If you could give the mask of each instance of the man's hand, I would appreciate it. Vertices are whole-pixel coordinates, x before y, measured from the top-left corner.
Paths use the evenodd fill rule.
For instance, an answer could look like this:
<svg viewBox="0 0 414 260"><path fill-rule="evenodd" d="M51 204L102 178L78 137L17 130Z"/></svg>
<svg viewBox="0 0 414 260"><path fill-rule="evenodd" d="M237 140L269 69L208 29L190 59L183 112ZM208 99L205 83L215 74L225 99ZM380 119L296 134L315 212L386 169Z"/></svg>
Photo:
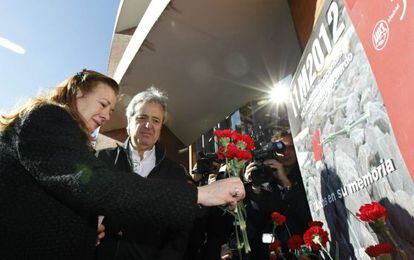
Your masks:
<svg viewBox="0 0 414 260"><path fill-rule="evenodd" d="M272 168L278 170L273 172L274 177L278 180L279 184L286 188L290 188L292 184L288 178L284 168L283 164L274 159L269 159L264 161L264 164Z"/></svg>
<svg viewBox="0 0 414 260"><path fill-rule="evenodd" d="M209 206L228 205L230 209L234 209L238 201L242 200L245 196L245 190L240 178L236 177L229 178L216 181L211 184L205 186L197 187L198 191L198 199L197 203L205 206Z"/></svg>

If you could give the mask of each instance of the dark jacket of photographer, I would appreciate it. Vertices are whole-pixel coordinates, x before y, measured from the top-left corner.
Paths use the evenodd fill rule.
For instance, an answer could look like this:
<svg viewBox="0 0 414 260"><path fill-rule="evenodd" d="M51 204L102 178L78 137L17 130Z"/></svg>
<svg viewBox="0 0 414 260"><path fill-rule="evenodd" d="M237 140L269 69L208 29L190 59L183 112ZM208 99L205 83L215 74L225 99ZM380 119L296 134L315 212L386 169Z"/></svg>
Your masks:
<svg viewBox="0 0 414 260"><path fill-rule="evenodd" d="M182 259L188 242L188 238L189 230L166 230L151 226L144 226L136 230L125 230L121 223L114 222L109 217L105 217L103 223L106 228L106 233L105 237L97 248L96 255L96 259L136 259L143 260L166 259ZM180 181L187 181L186 173L184 168L166 157L166 151L157 143L155 146L156 161L155 166L151 171L147 178L175 180ZM124 145L99 151L97 157L116 169L125 172L124 174L135 174L132 169L127 146L129 138ZM149 209L153 205L148 205Z"/></svg>
<svg viewBox="0 0 414 260"><path fill-rule="evenodd" d="M292 236L296 234L301 235L308 229L308 222L311 221L311 215L302 178L298 164L296 164L291 168L289 170L288 177L292 184L292 186L288 189L281 188L275 181L271 181L270 184L272 192L272 198L269 209L270 213L276 211L286 216L285 232L289 232Z"/></svg>
<svg viewBox="0 0 414 260"><path fill-rule="evenodd" d="M261 237L263 233L272 233L273 223L271 219L272 212L276 211L286 216L286 221L285 225L277 227L275 231L277 238L281 241L284 248L287 252L286 244L288 237L295 235L302 235L308 229L308 223L311 219L311 215L303 183L298 164L288 169L288 177L292 184L289 189L283 188L278 184L275 178L270 181L268 189L261 189L259 194L253 192L251 186L246 187L247 196L248 228L252 237L253 247L257 248L257 259L268 259L268 245L261 243ZM249 223L251 226L249 229Z"/></svg>

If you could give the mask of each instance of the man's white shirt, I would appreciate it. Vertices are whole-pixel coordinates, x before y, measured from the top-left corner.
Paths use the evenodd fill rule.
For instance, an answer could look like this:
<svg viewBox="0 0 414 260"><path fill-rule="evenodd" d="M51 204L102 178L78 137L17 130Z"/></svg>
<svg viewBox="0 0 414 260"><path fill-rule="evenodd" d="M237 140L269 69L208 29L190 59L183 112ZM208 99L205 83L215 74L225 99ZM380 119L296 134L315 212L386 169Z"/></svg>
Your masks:
<svg viewBox="0 0 414 260"><path fill-rule="evenodd" d="M128 149L129 157L131 161L132 167L133 172L134 172L143 177L146 178L154 167L155 167L156 160L155 151L155 146L152 147L152 149L144 152L142 161L137 151L132 147L131 143L128 143Z"/></svg>

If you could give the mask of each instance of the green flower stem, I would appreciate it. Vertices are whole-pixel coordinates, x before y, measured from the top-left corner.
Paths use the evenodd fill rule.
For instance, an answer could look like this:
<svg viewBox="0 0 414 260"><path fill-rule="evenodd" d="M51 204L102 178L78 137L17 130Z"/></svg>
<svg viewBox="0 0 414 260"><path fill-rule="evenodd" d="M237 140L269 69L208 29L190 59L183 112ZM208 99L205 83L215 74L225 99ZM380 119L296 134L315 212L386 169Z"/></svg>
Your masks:
<svg viewBox="0 0 414 260"><path fill-rule="evenodd" d="M251 248L248 240L246 226L246 220L245 222L246 213L243 201L241 201L237 203L235 211L235 212L231 214L235 217L235 220L238 225L236 225L235 230L239 254L241 257L241 248L244 248L245 253L249 253L251 250ZM237 159L231 160L227 160L226 158L226 163L229 167L229 168L228 172L230 176L235 177L240 177L240 171L241 167L238 167L238 164ZM241 238L239 234L238 228L240 228L241 236ZM246 163L244 162L239 164L242 166Z"/></svg>
<svg viewBox="0 0 414 260"><path fill-rule="evenodd" d="M399 245L395 240L391 234L388 228L385 228L385 232L384 232L389 239L391 241L395 248L397 252L402 258L404 260L408 260L408 258L405 252L401 249L400 249Z"/></svg>
<svg viewBox="0 0 414 260"><path fill-rule="evenodd" d="M242 202L238 202L240 203L237 203L236 211L240 229L242 236L245 253L249 253L251 250L247 235L246 224L245 220L243 215L244 207Z"/></svg>
<svg viewBox="0 0 414 260"><path fill-rule="evenodd" d="M272 236L273 234L272 242L274 242L276 237L275 231L276 229L276 225L277 224L273 223Z"/></svg>
<svg viewBox="0 0 414 260"><path fill-rule="evenodd" d="M242 256L241 251L242 245L241 245L239 236L237 227L236 225L235 230L237 244L237 248L239 255L239 259L242 260ZM237 222L237 217L236 220Z"/></svg>
<svg viewBox="0 0 414 260"><path fill-rule="evenodd" d="M374 259L379 260L392 260L392 256L389 254L383 254L379 255L380 256L374 258Z"/></svg>
<svg viewBox="0 0 414 260"><path fill-rule="evenodd" d="M330 260L334 260L333 259L330 255L329 253L322 244L318 241L313 241L317 243L315 244L318 244L321 248L323 252L327 255Z"/></svg>

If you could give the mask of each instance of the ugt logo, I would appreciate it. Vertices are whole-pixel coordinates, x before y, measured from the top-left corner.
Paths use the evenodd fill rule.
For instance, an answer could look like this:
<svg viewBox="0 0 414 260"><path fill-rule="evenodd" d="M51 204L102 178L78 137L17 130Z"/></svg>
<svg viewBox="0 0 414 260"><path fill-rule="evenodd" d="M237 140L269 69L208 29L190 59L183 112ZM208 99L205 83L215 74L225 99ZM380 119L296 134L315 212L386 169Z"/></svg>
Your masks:
<svg viewBox="0 0 414 260"><path fill-rule="evenodd" d="M382 50L385 46L388 40L389 36L389 28L387 23L385 20L381 20L377 22L372 33L372 41L374 48L378 51Z"/></svg>

